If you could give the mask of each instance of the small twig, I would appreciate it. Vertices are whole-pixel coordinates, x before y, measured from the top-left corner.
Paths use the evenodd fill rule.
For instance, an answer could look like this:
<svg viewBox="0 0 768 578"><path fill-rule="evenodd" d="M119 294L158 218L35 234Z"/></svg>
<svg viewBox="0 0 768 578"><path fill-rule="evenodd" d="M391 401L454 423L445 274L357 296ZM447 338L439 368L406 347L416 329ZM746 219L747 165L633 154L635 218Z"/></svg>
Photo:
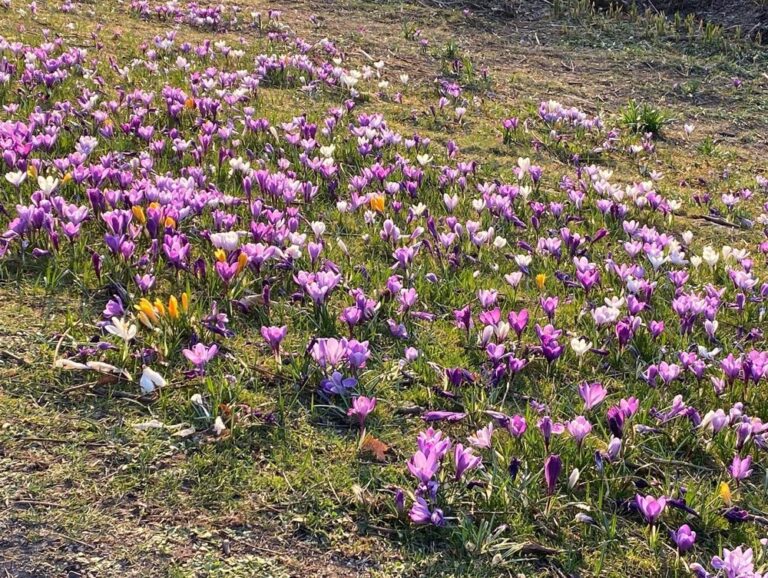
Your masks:
<svg viewBox="0 0 768 578"><path fill-rule="evenodd" d="M94 545L80 540L67 535L51 530L52 534L70 541L81 545L90 549L97 549Z"/></svg>
<svg viewBox="0 0 768 578"><path fill-rule="evenodd" d="M66 506L62 504L50 502L33 500L11 500L11 504L16 505L42 506L46 507L59 508L66 508Z"/></svg>
<svg viewBox="0 0 768 578"><path fill-rule="evenodd" d="M14 361L23 365L28 365L28 362L23 358L14 354L7 350L0 350L0 356L3 356L9 358Z"/></svg>
<svg viewBox="0 0 768 578"><path fill-rule="evenodd" d="M704 220L721 226L737 229L742 229L739 226L719 217L708 215L693 215L689 217L692 219Z"/></svg>

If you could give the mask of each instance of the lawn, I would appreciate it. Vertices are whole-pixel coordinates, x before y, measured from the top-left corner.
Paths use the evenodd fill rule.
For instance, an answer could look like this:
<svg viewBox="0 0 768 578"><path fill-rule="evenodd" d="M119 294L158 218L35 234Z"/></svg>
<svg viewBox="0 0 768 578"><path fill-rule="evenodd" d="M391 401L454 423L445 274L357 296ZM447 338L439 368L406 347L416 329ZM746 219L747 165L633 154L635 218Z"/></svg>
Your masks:
<svg viewBox="0 0 768 578"><path fill-rule="evenodd" d="M522 1L505 14L479 3L324 0L208 2L0 0L0 506L0 572L8 576L341 576L719 576L749 578L768 572L767 359L765 328L768 203L768 55L762 45L708 22L636 9L597 11L584 1Z"/></svg>

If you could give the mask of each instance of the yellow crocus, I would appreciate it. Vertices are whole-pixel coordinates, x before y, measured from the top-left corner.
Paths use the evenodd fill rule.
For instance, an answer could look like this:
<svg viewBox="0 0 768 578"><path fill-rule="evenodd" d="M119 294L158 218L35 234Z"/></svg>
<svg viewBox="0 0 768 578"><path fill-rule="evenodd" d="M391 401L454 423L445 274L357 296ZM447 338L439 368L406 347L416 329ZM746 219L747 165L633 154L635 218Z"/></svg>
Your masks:
<svg viewBox="0 0 768 578"><path fill-rule="evenodd" d="M173 319L179 319L179 311L178 302L176 297L172 295L169 299L168 304L168 310L169 316Z"/></svg>
<svg viewBox="0 0 768 578"><path fill-rule="evenodd" d="M181 301L182 309L184 313L188 313L189 307L189 297L186 291L181 294Z"/></svg>
<svg viewBox="0 0 768 578"><path fill-rule="evenodd" d="M732 494L729 486L727 482L724 481L719 484L719 496L727 506L730 506L732 501Z"/></svg>
<svg viewBox="0 0 768 578"><path fill-rule="evenodd" d="M142 298L137 306L137 309L153 322L157 322L157 317L156 312L154 308L150 302L146 298Z"/></svg>
<svg viewBox="0 0 768 578"><path fill-rule="evenodd" d="M142 207L138 205L133 205L131 209L134 216L138 222L142 225L146 223L146 217L144 211Z"/></svg>
<svg viewBox="0 0 768 578"><path fill-rule="evenodd" d="M537 286L539 290L543 289L546 282L546 275L540 273L536 275L535 280Z"/></svg>
<svg viewBox="0 0 768 578"><path fill-rule="evenodd" d="M244 253L241 252L238 258L238 265L237 270L238 274L243 270L248 263L248 256Z"/></svg>
<svg viewBox="0 0 768 578"><path fill-rule="evenodd" d="M153 329L153 326L148 317L144 312L145 311L140 311L136 316L140 323L150 329Z"/></svg>
<svg viewBox="0 0 768 578"><path fill-rule="evenodd" d="M30 164L28 167L27 172L30 177L35 178L37 177L38 173L36 166L34 164Z"/></svg>
<svg viewBox="0 0 768 578"><path fill-rule="evenodd" d="M72 179L73 178L71 173L69 172L67 172L62 178L62 185L65 185L71 181Z"/></svg>
<svg viewBox="0 0 768 578"><path fill-rule="evenodd" d="M370 197L370 205L372 209L378 212L383 212L385 205L385 198L383 195L375 194Z"/></svg>
<svg viewBox="0 0 768 578"><path fill-rule="evenodd" d="M157 312L160 316L165 316L166 312L165 306L164 305L162 301L158 298L159 299L156 299L154 303L154 307Z"/></svg>

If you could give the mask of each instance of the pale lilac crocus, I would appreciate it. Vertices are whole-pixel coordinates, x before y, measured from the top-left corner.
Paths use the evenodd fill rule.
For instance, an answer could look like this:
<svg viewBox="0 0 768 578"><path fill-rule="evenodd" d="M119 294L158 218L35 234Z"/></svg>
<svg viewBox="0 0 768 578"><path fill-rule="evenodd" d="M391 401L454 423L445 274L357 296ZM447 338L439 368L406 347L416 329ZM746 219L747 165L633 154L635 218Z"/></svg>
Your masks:
<svg viewBox="0 0 768 578"><path fill-rule="evenodd" d="M723 549L723 554L722 558L718 556L713 557L711 561L712 567L718 570L722 570L727 578L756 578L762 575L754 573L753 551L750 547L744 551L742 546L733 550Z"/></svg>
<svg viewBox="0 0 768 578"><path fill-rule="evenodd" d="M747 478L752 475L751 462L752 459L750 455L743 459L738 455L734 455L732 462L729 468L729 471L733 478L738 482Z"/></svg>
<svg viewBox="0 0 768 578"><path fill-rule="evenodd" d="M469 436L468 440L471 445L477 448L490 448L494 429L493 422L489 422L487 426L478 430L477 431L474 436Z"/></svg>
<svg viewBox="0 0 768 578"><path fill-rule="evenodd" d="M462 478L465 472L474 469L481 467L482 461L482 457L473 455L473 449L470 447L465 448L462 444L457 444L454 448L455 480L458 481Z"/></svg>
<svg viewBox="0 0 768 578"><path fill-rule="evenodd" d="M375 397L369 398L365 396L359 396L353 400L352 405L348 410L347 415L351 417L356 416L359 423L360 429L363 429L366 418L375 409L377 401Z"/></svg>
<svg viewBox="0 0 768 578"><path fill-rule="evenodd" d="M218 351L218 347L215 343L208 347L201 343L197 343L190 349L184 349L182 353L189 361L199 369L201 369L210 361L214 358Z"/></svg>
<svg viewBox="0 0 768 578"><path fill-rule="evenodd" d="M279 352L281 343L287 335L288 326L283 326L279 327L275 326L262 326L260 332L262 336L272 350L276 358L279 360L280 356Z"/></svg>
<svg viewBox="0 0 768 578"><path fill-rule="evenodd" d="M578 445L581 446L585 437L592 431L592 424L583 416L578 416L567 423L566 427L571 436L575 439Z"/></svg>
<svg viewBox="0 0 768 578"><path fill-rule="evenodd" d="M602 402L605 398L607 394L607 391L601 383L594 383L590 384L585 382L579 386L579 393L584 402L585 410L591 410Z"/></svg>

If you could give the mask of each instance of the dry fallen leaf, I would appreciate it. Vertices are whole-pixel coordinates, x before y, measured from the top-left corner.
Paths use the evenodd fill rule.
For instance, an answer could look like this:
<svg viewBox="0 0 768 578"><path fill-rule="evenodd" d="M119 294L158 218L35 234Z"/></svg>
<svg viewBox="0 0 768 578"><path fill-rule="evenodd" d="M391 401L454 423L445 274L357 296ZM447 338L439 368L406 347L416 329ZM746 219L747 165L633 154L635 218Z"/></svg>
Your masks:
<svg viewBox="0 0 768 578"><path fill-rule="evenodd" d="M386 461L386 453L390 447L380 440L369 434L366 434L360 447L360 452L371 454L375 460L382 462Z"/></svg>

